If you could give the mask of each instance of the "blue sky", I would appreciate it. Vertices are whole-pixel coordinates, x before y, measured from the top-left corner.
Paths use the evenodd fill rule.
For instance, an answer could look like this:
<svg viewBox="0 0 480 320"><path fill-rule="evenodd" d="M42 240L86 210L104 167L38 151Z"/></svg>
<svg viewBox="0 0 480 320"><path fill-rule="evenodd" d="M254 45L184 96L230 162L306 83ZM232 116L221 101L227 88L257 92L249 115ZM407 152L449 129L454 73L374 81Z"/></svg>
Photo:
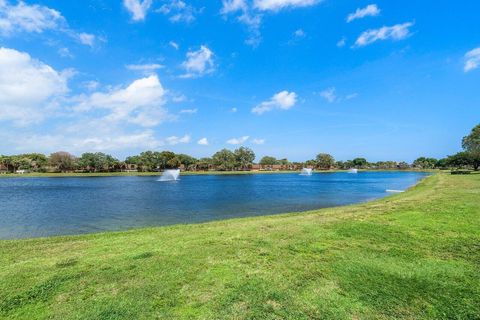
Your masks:
<svg viewBox="0 0 480 320"><path fill-rule="evenodd" d="M442 157L460 150L460 141L480 119L480 3L476 1L457 2L453 1L214 0L210 1L178 0L112 0L32 1L0 0L0 153L42 152L47 153L64 150L77 154L87 151L104 151L120 158L146 150L169 150L191 154L198 157L207 156L222 148L234 149L242 145L252 148L259 157L268 155L300 161L312 158L319 152L329 152L341 161L362 155L372 161L384 160L411 161L420 156Z"/></svg>

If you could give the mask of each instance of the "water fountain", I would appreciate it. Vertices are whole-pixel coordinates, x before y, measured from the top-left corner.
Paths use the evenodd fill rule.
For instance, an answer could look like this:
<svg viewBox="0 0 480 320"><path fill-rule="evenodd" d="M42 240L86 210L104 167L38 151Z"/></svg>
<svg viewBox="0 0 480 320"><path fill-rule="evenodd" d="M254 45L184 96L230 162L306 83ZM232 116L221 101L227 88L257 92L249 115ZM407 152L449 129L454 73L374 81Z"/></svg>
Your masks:
<svg viewBox="0 0 480 320"><path fill-rule="evenodd" d="M170 170L165 170L162 175L158 181L166 182L167 181L175 181L179 180L180 173L180 169L168 169Z"/></svg>
<svg viewBox="0 0 480 320"><path fill-rule="evenodd" d="M350 168L352 169L349 169L348 173L353 173L354 174L358 173L358 169L354 168Z"/></svg>
<svg viewBox="0 0 480 320"><path fill-rule="evenodd" d="M309 168L303 168L301 171L300 175L305 176L311 176L312 174L313 169Z"/></svg>

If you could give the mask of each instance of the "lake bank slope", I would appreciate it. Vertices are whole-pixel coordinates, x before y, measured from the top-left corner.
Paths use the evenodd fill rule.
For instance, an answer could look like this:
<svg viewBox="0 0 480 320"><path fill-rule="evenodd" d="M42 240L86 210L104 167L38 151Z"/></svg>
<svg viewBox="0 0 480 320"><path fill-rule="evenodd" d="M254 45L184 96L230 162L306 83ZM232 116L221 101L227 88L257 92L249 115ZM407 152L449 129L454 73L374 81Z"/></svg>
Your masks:
<svg viewBox="0 0 480 320"><path fill-rule="evenodd" d="M369 203L302 213L220 221L195 225L183 225L77 236L22 240L0 241L0 318L107 319L157 318L240 319L326 319L429 319L449 318L466 319L480 319L480 277L478 273L480 260L480 175L455 176L436 173L405 193Z"/></svg>

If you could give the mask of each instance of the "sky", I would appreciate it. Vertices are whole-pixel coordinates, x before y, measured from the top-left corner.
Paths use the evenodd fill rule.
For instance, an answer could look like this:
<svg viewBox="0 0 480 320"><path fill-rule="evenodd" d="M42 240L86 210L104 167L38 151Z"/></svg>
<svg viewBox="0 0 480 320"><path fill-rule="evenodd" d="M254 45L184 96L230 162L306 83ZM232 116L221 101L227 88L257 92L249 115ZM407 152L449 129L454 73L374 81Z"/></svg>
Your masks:
<svg viewBox="0 0 480 320"><path fill-rule="evenodd" d="M209 156L223 148L233 149L244 146L254 149L258 159L266 155L298 162L313 158L320 152L332 154L339 161L363 156L371 161L411 161L420 156L441 157L461 151L461 140L480 120L480 1L459 1L237 0L76 0L64 1L44 0L30 1L0 0L0 154L66 151L79 155L83 152L106 152L121 159L146 150L169 150L199 157Z"/></svg>

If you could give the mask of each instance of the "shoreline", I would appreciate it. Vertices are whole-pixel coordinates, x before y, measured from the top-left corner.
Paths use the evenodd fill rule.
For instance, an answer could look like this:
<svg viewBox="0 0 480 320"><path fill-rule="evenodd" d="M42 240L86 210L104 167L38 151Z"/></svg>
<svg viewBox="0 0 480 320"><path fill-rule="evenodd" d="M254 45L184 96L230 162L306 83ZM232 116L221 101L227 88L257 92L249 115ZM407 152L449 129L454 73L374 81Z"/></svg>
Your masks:
<svg viewBox="0 0 480 320"><path fill-rule="evenodd" d="M0 179L5 178L46 178L91 177L148 177L161 176L163 172L109 172L75 173L41 173L33 172L35 173L17 174L12 173L4 174L0 174ZM287 171L283 170L279 171L259 171L184 171L180 174L185 176L206 175L244 175L267 174L291 174L300 173L300 171ZM443 170L433 169L424 169L420 170L412 169L359 169L358 172L431 172L429 173L443 172ZM313 174L344 173L347 173L349 170L318 170L313 172Z"/></svg>

